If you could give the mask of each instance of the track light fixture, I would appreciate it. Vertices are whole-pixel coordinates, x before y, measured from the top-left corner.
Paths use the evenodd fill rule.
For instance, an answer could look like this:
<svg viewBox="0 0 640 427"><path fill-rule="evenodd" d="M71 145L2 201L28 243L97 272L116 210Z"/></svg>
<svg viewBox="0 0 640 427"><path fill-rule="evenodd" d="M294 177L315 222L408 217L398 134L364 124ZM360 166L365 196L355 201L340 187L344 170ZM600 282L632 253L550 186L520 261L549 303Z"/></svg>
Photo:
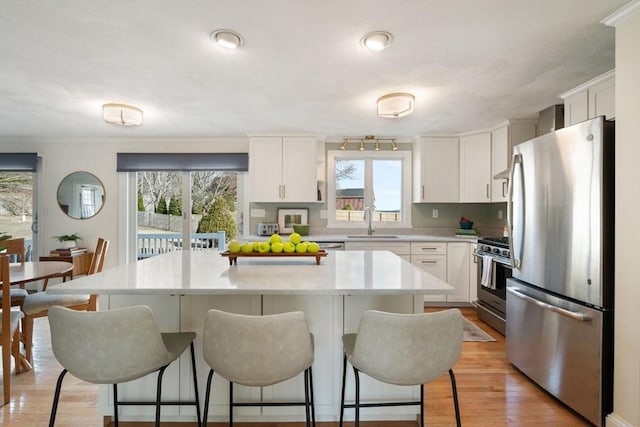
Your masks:
<svg viewBox="0 0 640 427"><path fill-rule="evenodd" d="M372 144L372 148L376 151L379 151L381 148L381 143L391 143L391 149L394 151L398 150L399 147L396 138L377 138L372 135L367 135L364 137L347 137L343 138L340 149L345 150L348 148L348 144L352 142L359 143L358 149L363 152L368 144Z"/></svg>

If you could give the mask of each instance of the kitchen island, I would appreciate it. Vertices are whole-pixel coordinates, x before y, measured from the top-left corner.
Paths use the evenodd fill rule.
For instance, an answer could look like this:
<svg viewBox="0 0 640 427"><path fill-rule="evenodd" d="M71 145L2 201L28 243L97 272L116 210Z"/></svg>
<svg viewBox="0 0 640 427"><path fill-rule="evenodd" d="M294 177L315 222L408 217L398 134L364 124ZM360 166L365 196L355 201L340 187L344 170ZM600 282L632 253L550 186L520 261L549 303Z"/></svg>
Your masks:
<svg viewBox="0 0 640 427"><path fill-rule="evenodd" d="M47 287L49 293L92 293L100 295L99 308L106 309L141 304L150 305L163 331L193 330L197 332L196 351L200 393L203 398L208 369L202 357L202 328L206 311L213 308L244 314L268 314L297 310L305 312L315 343L314 378L314 392L317 421L334 421L338 420L342 357L341 334L356 331L361 313L366 310L373 309L403 313L422 313L424 294L450 294L454 288L388 251L356 251L332 252L317 265L314 258L292 257L240 258L237 265L230 266L227 259L215 251L183 251L175 252L120 266L95 275ZM169 368L164 375L163 399L186 399L193 394L189 358L183 356L178 364ZM298 399L303 388L301 376L274 386L259 388L234 387L238 399L264 400L275 399ZM297 421L305 419L303 409L295 407L258 407L254 408L239 408L235 418L240 422L275 421ZM363 378L363 400L399 396L417 399L420 389L386 385ZM369 408L361 413L362 419L396 419L413 420L419 412L418 407ZM219 378L214 384L210 413L210 421L225 421L227 417L228 386ZM119 394L124 399L153 398L155 378L151 377L125 384ZM191 407L164 407L162 413L166 421L195 421L195 410ZM145 421L153 418L153 407L122 407L122 420ZM100 390L99 411L106 416L112 415L108 386ZM352 396L352 383L347 383L347 397ZM352 411L346 411L346 419L353 419Z"/></svg>

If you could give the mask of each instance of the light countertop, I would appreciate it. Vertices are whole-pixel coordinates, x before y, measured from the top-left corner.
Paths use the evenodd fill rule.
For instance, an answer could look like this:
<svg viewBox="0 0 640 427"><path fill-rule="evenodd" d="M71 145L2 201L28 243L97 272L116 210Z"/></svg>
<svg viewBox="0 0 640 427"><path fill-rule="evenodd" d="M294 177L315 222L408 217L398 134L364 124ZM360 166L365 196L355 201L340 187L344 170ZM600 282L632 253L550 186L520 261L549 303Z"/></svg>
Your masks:
<svg viewBox="0 0 640 427"><path fill-rule="evenodd" d="M341 251L331 252L317 265L314 257L300 257L238 258L237 265L229 266L229 260L215 251L177 251L109 269L95 275L78 278L61 284L49 285L46 292L60 294L82 293L123 295L130 294L148 294L211 295L218 294L345 295L450 294L454 289L446 283L388 251Z"/></svg>
<svg viewBox="0 0 640 427"><path fill-rule="evenodd" d="M358 230L353 233L348 235L340 234L333 235L329 234L319 234L302 236L303 240L321 243L326 242L365 242L369 241L382 242L453 242L458 241L474 243L478 241L476 236L466 236L462 237L450 236L422 235L414 234L403 234L387 233L380 231L368 237L362 230ZM263 240L267 240L270 236L264 236L250 235L244 240L248 241ZM284 240L288 240L288 235L283 234L282 237ZM379 237L392 235L397 237Z"/></svg>

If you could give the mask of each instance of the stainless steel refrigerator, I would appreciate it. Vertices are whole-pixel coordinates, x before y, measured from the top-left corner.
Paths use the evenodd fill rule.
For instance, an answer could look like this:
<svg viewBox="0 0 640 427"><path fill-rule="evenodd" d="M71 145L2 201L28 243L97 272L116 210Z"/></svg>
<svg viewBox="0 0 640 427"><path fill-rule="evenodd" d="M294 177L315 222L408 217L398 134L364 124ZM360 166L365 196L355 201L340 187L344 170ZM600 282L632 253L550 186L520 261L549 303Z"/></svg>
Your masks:
<svg viewBox="0 0 640 427"><path fill-rule="evenodd" d="M513 278L507 280L506 356L519 370L592 423L599 426L604 425L604 418L612 411L613 391L614 233L614 124L599 117L530 140L514 147L510 173L508 211Z"/></svg>

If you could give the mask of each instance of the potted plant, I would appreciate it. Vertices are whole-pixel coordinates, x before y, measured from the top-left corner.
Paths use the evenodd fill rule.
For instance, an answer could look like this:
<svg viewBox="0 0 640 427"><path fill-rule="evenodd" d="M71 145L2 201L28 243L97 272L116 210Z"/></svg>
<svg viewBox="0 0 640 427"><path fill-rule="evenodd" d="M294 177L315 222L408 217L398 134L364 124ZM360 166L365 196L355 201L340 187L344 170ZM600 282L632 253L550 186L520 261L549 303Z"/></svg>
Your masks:
<svg viewBox="0 0 640 427"><path fill-rule="evenodd" d="M0 251L1 251L7 248L6 247L2 242L5 240L11 239L13 237L10 235L4 233L6 232L0 232Z"/></svg>
<svg viewBox="0 0 640 427"><path fill-rule="evenodd" d="M56 236L52 237L57 240L61 243L61 247L66 249L67 248L72 248L77 246L77 241L82 240L82 238L77 234L79 233L72 233L74 234L69 234Z"/></svg>

